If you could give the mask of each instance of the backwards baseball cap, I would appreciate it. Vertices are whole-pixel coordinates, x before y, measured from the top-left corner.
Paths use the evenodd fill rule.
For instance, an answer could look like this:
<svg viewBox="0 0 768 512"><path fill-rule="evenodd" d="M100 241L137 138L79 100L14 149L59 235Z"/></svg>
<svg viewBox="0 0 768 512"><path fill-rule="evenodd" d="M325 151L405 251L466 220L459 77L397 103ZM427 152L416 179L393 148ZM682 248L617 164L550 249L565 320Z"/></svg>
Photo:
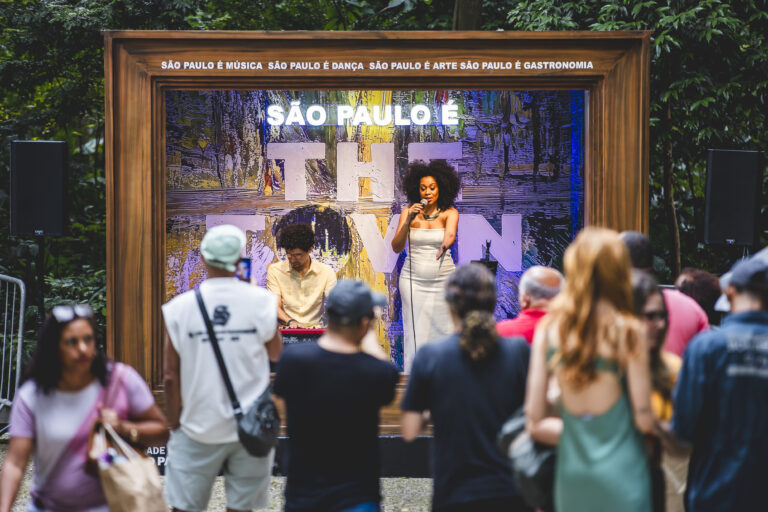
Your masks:
<svg viewBox="0 0 768 512"><path fill-rule="evenodd" d="M346 279L338 282L330 292L326 301L326 311L342 324L357 324L363 317L371 315L375 306L386 307L386 298L381 294L373 291L364 283L358 280Z"/></svg>
<svg viewBox="0 0 768 512"><path fill-rule="evenodd" d="M750 290L768 290L768 255L761 251L750 258L740 262L735 265L731 272L729 284L739 288L744 288Z"/></svg>
<svg viewBox="0 0 768 512"><path fill-rule="evenodd" d="M730 311L730 304L725 294L725 290L731 285L741 289L753 290L755 291L768 290L768 248L765 248L752 256L752 257L738 261L730 271L723 275L720 279L720 286L723 293L716 302L714 308L717 311L726 312Z"/></svg>
<svg viewBox="0 0 768 512"><path fill-rule="evenodd" d="M200 251L205 262L214 267L226 270L233 273L236 269L236 264L246 243L246 237L242 230L232 225L218 225L208 230L204 236L200 246Z"/></svg>

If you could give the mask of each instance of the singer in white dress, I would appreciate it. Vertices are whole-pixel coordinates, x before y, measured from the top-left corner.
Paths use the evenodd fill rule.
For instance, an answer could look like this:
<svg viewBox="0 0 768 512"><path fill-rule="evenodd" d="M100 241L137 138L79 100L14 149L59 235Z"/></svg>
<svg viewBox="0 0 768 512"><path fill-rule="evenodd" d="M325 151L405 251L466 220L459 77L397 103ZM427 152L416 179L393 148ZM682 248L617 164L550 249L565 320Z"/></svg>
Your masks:
<svg viewBox="0 0 768 512"><path fill-rule="evenodd" d="M459 187L459 179L454 169L443 160L434 160L429 163L415 162L408 167L403 184L410 205L402 209L397 229L392 241L392 249L397 253L407 248L407 257L400 273L399 284L402 308L404 371L409 373L416 350L424 344L438 340L454 332L455 328L445 297L445 282L455 268L450 249L455 240L459 217L459 213L453 206Z"/></svg>

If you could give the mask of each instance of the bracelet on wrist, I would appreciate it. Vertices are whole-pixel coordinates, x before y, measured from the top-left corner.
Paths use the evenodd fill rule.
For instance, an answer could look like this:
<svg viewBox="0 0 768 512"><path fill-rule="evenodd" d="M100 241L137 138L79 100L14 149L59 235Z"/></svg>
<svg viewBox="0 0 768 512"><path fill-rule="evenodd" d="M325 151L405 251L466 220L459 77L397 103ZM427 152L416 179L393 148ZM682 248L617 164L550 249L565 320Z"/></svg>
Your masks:
<svg viewBox="0 0 768 512"><path fill-rule="evenodd" d="M138 430L135 424L125 421L127 422L121 422L120 427L121 432L118 432L131 443L137 443L139 435Z"/></svg>
<svg viewBox="0 0 768 512"><path fill-rule="evenodd" d="M139 435L137 427L134 425L132 425L129 430L129 438L131 443L137 443L139 439Z"/></svg>

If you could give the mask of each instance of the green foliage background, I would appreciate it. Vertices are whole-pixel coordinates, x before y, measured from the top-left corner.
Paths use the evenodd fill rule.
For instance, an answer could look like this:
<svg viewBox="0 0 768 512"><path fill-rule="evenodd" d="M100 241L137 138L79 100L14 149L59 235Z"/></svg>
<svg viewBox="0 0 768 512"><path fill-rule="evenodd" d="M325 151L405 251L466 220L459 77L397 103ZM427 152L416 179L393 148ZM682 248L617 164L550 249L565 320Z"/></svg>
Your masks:
<svg viewBox="0 0 768 512"><path fill-rule="evenodd" d="M742 248L703 246L707 149L759 150L768 157L768 132L765 128L768 121L768 2L764 0L744 0L733 2L716 0L658 1L532 1L522 0L511 9L507 17L508 28L522 30L652 30L651 59L650 115L651 119L650 184L651 199L650 232L656 257L655 268L660 277L667 280L673 279L682 267L695 266L720 275L743 253ZM767 227L766 208L762 209L760 226ZM763 230L760 248L768 242ZM767 191L764 172L763 192Z"/></svg>
<svg viewBox="0 0 768 512"><path fill-rule="evenodd" d="M455 0L283 0L249 1L227 0L80 0L0 1L0 239L0 272L24 279L32 292L27 313L28 338L33 339L38 298L33 279L39 269L46 276L45 308L64 302L89 302L105 323L105 210L103 86L103 29L352 30L450 30L453 24ZM752 149L768 153L768 4L768 0L744 0L732 3L715 0L663 1L567 1L461 0L480 13L477 30L653 30L651 74L651 234L657 256L655 266L662 279L669 280L681 266L697 266L720 274L742 253L741 249L702 245L707 148ZM67 140L69 148L69 178L66 191L71 202L68 236L49 241L42 269L35 268L39 246L35 239L9 237L9 141L17 139ZM766 210L761 215L765 227Z"/></svg>

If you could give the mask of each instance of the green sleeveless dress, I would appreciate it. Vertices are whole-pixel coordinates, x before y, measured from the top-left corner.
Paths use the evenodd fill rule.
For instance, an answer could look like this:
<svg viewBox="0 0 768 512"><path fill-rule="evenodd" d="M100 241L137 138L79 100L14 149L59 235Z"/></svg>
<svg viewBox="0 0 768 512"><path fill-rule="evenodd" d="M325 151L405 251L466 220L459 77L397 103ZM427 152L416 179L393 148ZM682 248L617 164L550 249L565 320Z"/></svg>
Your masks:
<svg viewBox="0 0 768 512"><path fill-rule="evenodd" d="M616 372L622 381L623 392L615 404L605 413L595 416L578 416L570 414L560 403L559 408L563 422L563 430L558 446L554 489L555 509L559 512L652 512L651 487L647 457L642 438L634 424L624 378L615 361L599 359L596 363L598 370Z"/></svg>

